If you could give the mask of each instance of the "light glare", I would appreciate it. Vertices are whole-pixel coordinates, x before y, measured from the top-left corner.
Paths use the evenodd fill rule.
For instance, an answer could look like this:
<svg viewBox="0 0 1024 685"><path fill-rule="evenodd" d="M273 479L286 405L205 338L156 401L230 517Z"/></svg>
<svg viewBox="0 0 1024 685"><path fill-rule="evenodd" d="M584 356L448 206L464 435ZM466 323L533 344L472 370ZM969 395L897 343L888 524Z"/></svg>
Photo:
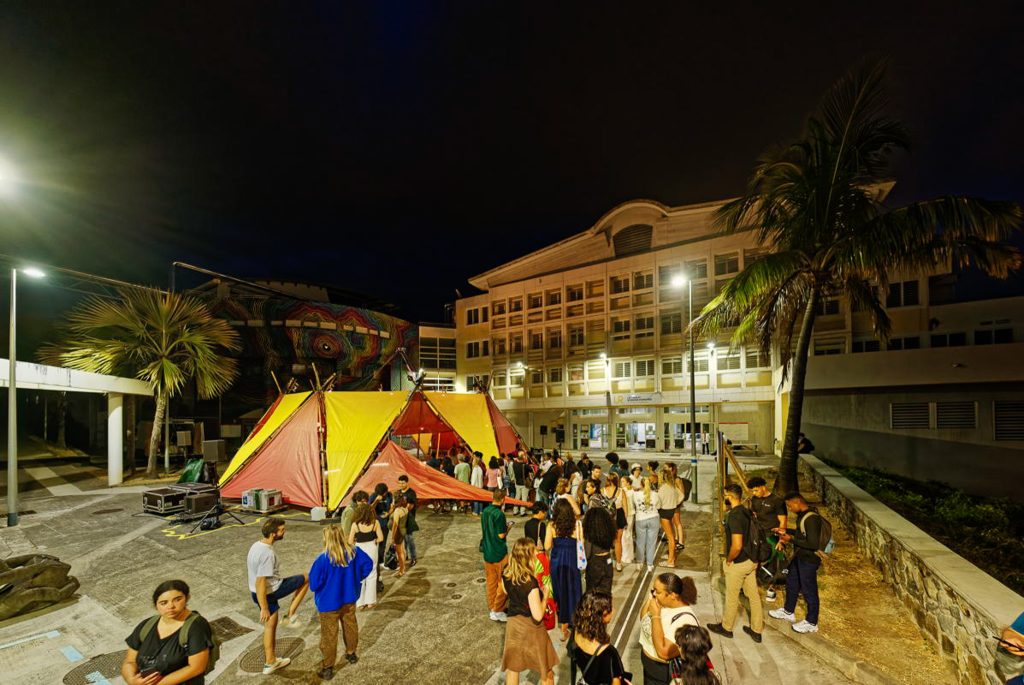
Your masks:
<svg viewBox="0 0 1024 685"><path fill-rule="evenodd" d="M44 278L47 274L43 271L35 267L25 267L20 270L23 274L29 277L34 278Z"/></svg>
<svg viewBox="0 0 1024 685"><path fill-rule="evenodd" d="M672 287L676 288L680 288L687 284L687 278L682 275L677 275L672 278L671 283Z"/></svg>

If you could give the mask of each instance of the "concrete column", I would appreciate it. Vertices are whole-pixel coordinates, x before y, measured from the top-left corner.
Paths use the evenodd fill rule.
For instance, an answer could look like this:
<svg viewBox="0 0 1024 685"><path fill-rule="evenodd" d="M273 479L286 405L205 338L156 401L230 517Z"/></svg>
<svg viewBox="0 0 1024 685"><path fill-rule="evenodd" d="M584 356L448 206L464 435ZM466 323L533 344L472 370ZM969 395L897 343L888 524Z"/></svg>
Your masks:
<svg viewBox="0 0 1024 685"><path fill-rule="evenodd" d="M108 482L109 487L122 483L123 479L123 438L124 434L123 419L123 395L118 393L109 393L107 397L108 406L107 423Z"/></svg>

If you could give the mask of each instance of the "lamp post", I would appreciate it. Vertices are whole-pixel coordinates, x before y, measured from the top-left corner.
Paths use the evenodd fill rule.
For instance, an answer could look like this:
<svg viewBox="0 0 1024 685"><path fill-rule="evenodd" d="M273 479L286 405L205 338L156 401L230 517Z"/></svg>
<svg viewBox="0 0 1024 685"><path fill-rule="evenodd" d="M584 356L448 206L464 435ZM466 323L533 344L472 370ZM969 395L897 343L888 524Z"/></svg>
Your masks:
<svg viewBox="0 0 1024 685"><path fill-rule="evenodd" d="M695 374L693 329L688 325L689 333L688 345L690 358L689 362L690 376L689 386L690 394L690 422L691 464L693 468L693 501L697 503L697 471L696 432ZM688 291L688 324L693 321L692 280L682 275L673 278L672 285L677 289L686 284ZM682 319L682 303L680 306Z"/></svg>
<svg viewBox="0 0 1024 685"><path fill-rule="evenodd" d="M9 345L8 453L7 480L7 526L11 527L18 524L17 426L16 381L16 295L18 270L15 266L11 271L11 279ZM43 278L46 274L38 269L30 267L22 269L23 274L32 278Z"/></svg>

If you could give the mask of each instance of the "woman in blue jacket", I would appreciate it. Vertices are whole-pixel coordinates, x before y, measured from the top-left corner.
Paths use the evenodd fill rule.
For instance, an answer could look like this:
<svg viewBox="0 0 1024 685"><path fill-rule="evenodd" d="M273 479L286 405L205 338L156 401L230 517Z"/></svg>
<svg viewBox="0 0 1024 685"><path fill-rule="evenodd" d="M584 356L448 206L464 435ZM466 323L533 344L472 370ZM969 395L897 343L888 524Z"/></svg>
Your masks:
<svg viewBox="0 0 1024 685"><path fill-rule="evenodd" d="M362 581L369 576L374 567L374 561L364 551L351 547L339 526L331 525L323 530L325 550L313 563L309 573L309 586L313 593L320 620L321 630L320 650L323 656L322 667L317 675L323 679L333 678L336 658L339 623L344 641L347 661L353 664L357 662L358 629L355 604L360 595Z"/></svg>

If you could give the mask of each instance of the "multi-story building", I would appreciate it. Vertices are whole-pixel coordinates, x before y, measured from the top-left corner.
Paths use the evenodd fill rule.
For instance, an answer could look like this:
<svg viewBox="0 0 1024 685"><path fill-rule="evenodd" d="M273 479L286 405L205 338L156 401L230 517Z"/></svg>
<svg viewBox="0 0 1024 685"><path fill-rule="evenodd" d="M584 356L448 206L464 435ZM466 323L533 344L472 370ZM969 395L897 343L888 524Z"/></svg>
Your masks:
<svg viewBox="0 0 1024 685"><path fill-rule="evenodd" d="M639 199L613 208L589 229L469 279L482 293L456 302L456 390L488 386L497 403L531 444L554 446L556 441L571 449L682 450L690 446L690 355L686 334L691 286L694 316L729 279L763 253L750 231L724 235L712 225L713 214L722 202L675 207ZM853 463L868 463L912 476L956 479L962 470L970 489L985 491L985 483L1016 484L1024 468L1024 342L1024 296L962 302L954 275L938 273L894 274L884 298L894 331L885 345L874 336L867 313L853 310L844 298L829 299L820 304L809 368L803 424L822 454ZM698 433L721 431L737 443L772 452L782 435L790 397L780 368L753 348L731 348L726 334L715 340L697 340L693 350ZM672 285L677 275L690 279L683 288Z"/></svg>

